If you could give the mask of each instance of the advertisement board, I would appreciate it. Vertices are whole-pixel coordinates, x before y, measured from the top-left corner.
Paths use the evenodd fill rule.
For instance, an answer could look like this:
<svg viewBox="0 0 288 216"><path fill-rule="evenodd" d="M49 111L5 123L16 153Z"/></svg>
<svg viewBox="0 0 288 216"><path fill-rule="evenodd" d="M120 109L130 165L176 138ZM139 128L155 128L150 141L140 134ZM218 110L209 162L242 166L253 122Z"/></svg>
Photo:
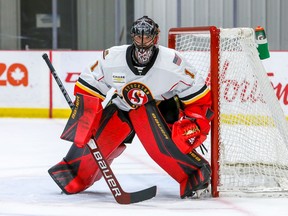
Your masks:
<svg viewBox="0 0 288 216"><path fill-rule="evenodd" d="M78 77L83 69L93 63L96 59L102 55L102 51L57 51L45 50L43 51L0 51L0 117L36 117L59 118L67 118L70 114L70 109L56 82L51 75L49 70L45 62L42 57L43 53L47 53L58 75L69 94L72 100L74 100L73 89ZM271 58L262 61L263 65L266 70L277 97L286 116L288 116L288 52L275 52L270 52Z"/></svg>

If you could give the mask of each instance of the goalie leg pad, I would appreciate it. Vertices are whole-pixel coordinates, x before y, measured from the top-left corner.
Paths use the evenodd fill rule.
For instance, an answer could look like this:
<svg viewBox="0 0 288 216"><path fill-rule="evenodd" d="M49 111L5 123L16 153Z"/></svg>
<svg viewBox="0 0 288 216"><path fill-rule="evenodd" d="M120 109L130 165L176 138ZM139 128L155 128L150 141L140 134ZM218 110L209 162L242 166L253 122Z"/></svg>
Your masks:
<svg viewBox="0 0 288 216"><path fill-rule="evenodd" d="M74 194L83 191L88 188L96 181L100 179L102 175L95 163L94 159L89 150L88 147L80 148L74 145L72 145L65 158L60 162L49 169L48 172L52 178L65 194ZM117 157L125 150L126 146L122 144L116 148L111 154L107 156L107 163L111 164L116 157Z"/></svg>
<svg viewBox="0 0 288 216"><path fill-rule="evenodd" d="M167 124L158 109L154 101L152 101L136 109L129 112L129 116L135 131L145 149L152 159L162 168L174 179L180 184L180 197L186 192L185 188L191 189L198 185L192 184L190 180L194 178L198 179L197 173L201 174L200 170L204 169L203 167L209 166L208 162L192 156L188 154L183 154L171 139L171 132ZM200 182L205 182L209 181L210 175L200 175L198 176L204 179Z"/></svg>
<svg viewBox="0 0 288 216"><path fill-rule="evenodd" d="M193 195L196 191L200 189L206 188L208 187L211 175L211 168L209 162L206 160L199 154L198 154L195 150L186 155L192 160L195 160L202 163L203 165L199 170L193 171L189 174L189 177L180 183L180 196L182 199L186 197L193 196Z"/></svg>
<svg viewBox="0 0 288 216"><path fill-rule="evenodd" d="M49 169L48 171L52 178L63 191L64 193L69 194L78 193L88 188L96 181L100 179L102 175L95 161L94 157L89 151L88 147L80 148L74 145L72 146L64 159L59 163ZM123 113L117 109L115 105L111 105L104 110L100 125L95 136L97 143L108 163L111 164L114 158L118 157L125 149L127 147L123 143L126 139L134 136L134 132L129 122L125 117Z"/></svg>
<svg viewBox="0 0 288 216"><path fill-rule="evenodd" d="M67 194L71 194L79 192L84 190L88 187L90 182L92 182L93 175L96 171L96 167L93 165L94 163L93 159L89 151L88 147L80 148L73 144L67 154L63 159L63 160L49 169L48 172L57 185L61 188L63 192Z"/></svg>

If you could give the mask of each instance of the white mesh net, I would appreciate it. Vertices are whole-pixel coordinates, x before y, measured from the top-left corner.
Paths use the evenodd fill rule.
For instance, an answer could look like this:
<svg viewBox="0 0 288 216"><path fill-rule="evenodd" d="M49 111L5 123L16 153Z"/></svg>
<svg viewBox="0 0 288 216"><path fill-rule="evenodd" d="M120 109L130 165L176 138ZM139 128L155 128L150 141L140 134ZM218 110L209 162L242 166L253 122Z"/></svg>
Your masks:
<svg viewBox="0 0 288 216"><path fill-rule="evenodd" d="M221 192L227 191L234 192L240 191L245 192L283 192L288 191L288 128L286 119L274 92L271 84L259 58L254 36L254 30L249 28L237 28L233 29L220 29L219 74L219 119L220 123L219 128L220 132L219 143L219 163L220 167L219 172L220 178L218 189ZM209 32L198 31L186 33L179 31L176 37L175 45L175 49L180 51L195 67L206 79L206 83L210 86L210 36Z"/></svg>

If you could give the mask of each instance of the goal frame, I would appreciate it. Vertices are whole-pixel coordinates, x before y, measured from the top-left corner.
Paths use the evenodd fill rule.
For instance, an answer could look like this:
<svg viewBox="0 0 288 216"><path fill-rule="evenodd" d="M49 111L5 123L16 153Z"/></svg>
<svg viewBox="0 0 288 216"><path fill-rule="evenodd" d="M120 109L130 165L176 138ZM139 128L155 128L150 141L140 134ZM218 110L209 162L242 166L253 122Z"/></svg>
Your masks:
<svg viewBox="0 0 288 216"><path fill-rule="evenodd" d="M176 36L179 32L184 33L194 32L201 33L206 33L210 34L210 61L211 83L212 105L213 112L215 112L215 116L211 123L211 167L212 171L211 182L211 193L213 197L219 197L218 185L219 181L219 139L220 135L219 124L219 106L218 102L220 93L219 92L219 85L218 87L219 79L218 75L219 71L219 48L220 44L219 40L220 36L220 30L215 26L201 26L199 27L187 27L173 28L169 29L168 36L168 47L174 49L175 49L176 40Z"/></svg>

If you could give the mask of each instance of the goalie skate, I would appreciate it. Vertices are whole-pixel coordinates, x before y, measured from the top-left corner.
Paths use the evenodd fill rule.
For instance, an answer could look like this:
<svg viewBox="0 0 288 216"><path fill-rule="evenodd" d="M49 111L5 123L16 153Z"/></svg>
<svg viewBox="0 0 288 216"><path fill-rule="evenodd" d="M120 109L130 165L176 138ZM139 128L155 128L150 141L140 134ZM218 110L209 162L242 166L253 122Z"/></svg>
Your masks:
<svg viewBox="0 0 288 216"><path fill-rule="evenodd" d="M210 196L210 184L207 183L205 184L201 187L198 189L194 191L192 191L188 194L187 194L185 198L199 199L204 198Z"/></svg>
<svg viewBox="0 0 288 216"><path fill-rule="evenodd" d="M207 184L204 185L206 188L199 189L195 191L195 198L202 198L206 197L210 195L210 183L209 185Z"/></svg>

